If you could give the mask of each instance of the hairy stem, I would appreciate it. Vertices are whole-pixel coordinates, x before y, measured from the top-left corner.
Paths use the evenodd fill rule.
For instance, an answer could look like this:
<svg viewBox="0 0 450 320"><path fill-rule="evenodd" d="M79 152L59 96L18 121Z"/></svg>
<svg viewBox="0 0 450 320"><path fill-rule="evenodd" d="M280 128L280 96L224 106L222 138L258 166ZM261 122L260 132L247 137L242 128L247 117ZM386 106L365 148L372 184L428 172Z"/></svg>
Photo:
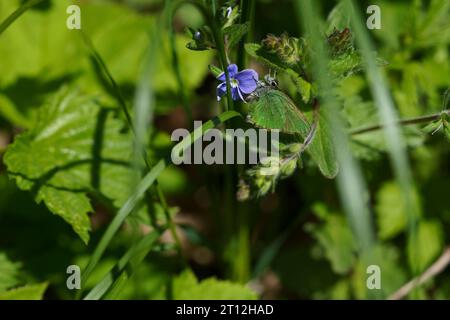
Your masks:
<svg viewBox="0 0 450 320"><path fill-rule="evenodd" d="M397 124L402 126L418 124L426 123L437 120L443 115L441 114L445 114L450 116L450 110L445 110L441 112L434 114L423 116L412 118L398 120ZM369 126L361 128L354 129L350 131L351 136L352 135L357 135L375 131L382 129L387 125L383 124L376 124L378 125Z"/></svg>
<svg viewBox="0 0 450 320"><path fill-rule="evenodd" d="M399 300L406 296L414 289L418 286L421 285L431 278L437 275L446 269L446 268L450 263L450 247L447 247L439 258L423 273L419 276L413 279L407 283L394 293L387 299L392 300Z"/></svg>
<svg viewBox="0 0 450 320"><path fill-rule="evenodd" d="M237 62L238 67L240 70L244 68L246 64L245 43L250 41L249 40L252 36L253 26L254 14L255 4L255 0L241 0L241 12L240 23L242 24L248 22L250 23L248 32L244 39L240 41L238 45Z"/></svg>
<svg viewBox="0 0 450 320"><path fill-rule="evenodd" d="M176 11L177 7L172 8L172 0L168 0L166 4L168 14L167 15L167 24L169 35L172 59L172 66L176 79L178 87L179 94L184 110L188 123L188 128L192 129L193 118L185 86L182 78L181 73L178 55L176 44L175 32L173 28L172 20Z"/></svg>

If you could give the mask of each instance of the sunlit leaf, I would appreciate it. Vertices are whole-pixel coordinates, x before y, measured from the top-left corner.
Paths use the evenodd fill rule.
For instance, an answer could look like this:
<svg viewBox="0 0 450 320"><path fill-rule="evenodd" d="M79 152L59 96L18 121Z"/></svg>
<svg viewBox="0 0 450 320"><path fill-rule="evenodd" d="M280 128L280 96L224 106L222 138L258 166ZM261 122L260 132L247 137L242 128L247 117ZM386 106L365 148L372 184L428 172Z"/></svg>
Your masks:
<svg viewBox="0 0 450 320"><path fill-rule="evenodd" d="M410 264L417 263L418 270L423 271L434 261L441 252L443 247L443 232L442 225L439 221L433 220L421 221L418 225L417 238L415 242L410 241L408 244L408 256Z"/></svg>
<svg viewBox="0 0 450 320"><path fill-rule="evenodd" d="M406 208L404 202L401 197L401 190L397 183L389 182L384 184L378 192L377 197L376 209L379 237L384 240L394 237L405 230L407 221ZM419 201L417 194L416 201Z"/></svg>
<svg viewBox="0 0 450 320"><path fill-rule="evenodd" d="M129 167L128 161L131 154L131 136L121 132L124 126L121 121L115 119L113 110L102 109L93 97L79 95L77 92L64 89L40 109L37 123L31 130L20 135L8 149L4 159L11 177L15 178L17 185L24 190L30 190L38 202L43 201L52 212L60 216L73 227L76 233L87 243L89 236L90 225L88 214L92 209L88 194L100 194L111 201L118 208L124 203L131 189L130 182L134 173Z"/></svg>
<svg viewBox="0 0 450 320"><path fill-rule="evenodd" d="M344 217L333 213L328 212L327 208L321 205L316 205L314 209L316 213L323 222L323 224L318 225L308 224L306 228L318 242L321 247L324 251L326 257L331 264L333 271L337 273L344 274L350 270L355 261L356 245L355 245L352 233Z"/></svg>
<svg viewBox="0 0 450 320"><path fill-rule="evenodd" d="M330 122L331 120L327 118L327 113L322 110L319 110L319 118L315 135L313 140L310 146L308 147L307 152L311 155L312 159L316 162L322 174L328 178L334 178L337 174L339 170L339 165L337 161L336 154L333 144L333 140L331 135Z"/></svg>
<svg viewBox="0 0 450 320"><path fill-rule="evenodd" d="M47 283L38 284L28 285L17 288L12 289L4 292L0 292L0 300L41 300L48 285Z"/></svg>
<svg viewBox="0 0 450 320"><path fill-rule="evenodd" d="M0 292L4 291L9 288L15 286L20 283L19 274L20 264L12 262L8 258L5 253L0 253Z"/></svg>
<svg viewBox="0 0 450 320"><path fill-rule="evenodd" d="M241 284L233 283L229 281L219 280L215 278L209 278L199 282L191 271L185 271L173 280L173 291L174 299L179 300L233 300L237 299L240 300L253 300L257 298L257 295L248 288Z"/></svg>

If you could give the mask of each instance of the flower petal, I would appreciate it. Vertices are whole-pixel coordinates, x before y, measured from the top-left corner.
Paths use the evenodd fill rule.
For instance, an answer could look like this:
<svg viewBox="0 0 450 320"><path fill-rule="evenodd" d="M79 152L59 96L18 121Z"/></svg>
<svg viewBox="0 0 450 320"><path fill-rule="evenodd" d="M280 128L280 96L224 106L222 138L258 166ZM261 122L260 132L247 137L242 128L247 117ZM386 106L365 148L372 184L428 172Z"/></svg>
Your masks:
<svg viewBox="0 0 450 320"><path fill-rule="evenodd" d="M258 74L255 70L249 69L247 69L242 71L235 75L235 79L239 82L239 87L241 91L245 94L249 94L256 90L259 76Z"/></svg>
<svg viewBox="0 0 450 320"><path fill-rule="evenodd" d="M217 100L220 101L222 97L226 94L227 89L226 84L225 82L222 83L217 86L216 96L217 94Z"/></svg>
<svg viewBox="0 0 450 320"><path fill-rule="evenodd" d="M229 79L234 78L234 77L238 72L238 68L236 64L229 64L227 68L229 75ZM225 72L222 72L216 79L220 81L226 81L226 77Z"/></svg>
<svg viewBox="0 0 450 320"><path fill-rule="evenodd" d="M226 80L225 72L223 72L217 76L216 79L223 82Z"/></svg>
<svg viewBox="0 0 450 320"><path fill-rule="evenodd" d="M236 64L230 64L227 68L230 78L234 78L235 76L238 72L238 68Z"/></svg>
<svg viewBox="0 0 450 320"><path fill-rule="evenodd" d="M241 101L243 101L245 104L245 100L240 89L241 88L236 88L238 89L238 93Z"/></svg>
<svg viewBox="0 0 450 320"><path fill-rule="evenodd" d="M244 101L244 99L241 92L238 87L234 87L236 88L232 88L232 99L235 101Z"/></svg>

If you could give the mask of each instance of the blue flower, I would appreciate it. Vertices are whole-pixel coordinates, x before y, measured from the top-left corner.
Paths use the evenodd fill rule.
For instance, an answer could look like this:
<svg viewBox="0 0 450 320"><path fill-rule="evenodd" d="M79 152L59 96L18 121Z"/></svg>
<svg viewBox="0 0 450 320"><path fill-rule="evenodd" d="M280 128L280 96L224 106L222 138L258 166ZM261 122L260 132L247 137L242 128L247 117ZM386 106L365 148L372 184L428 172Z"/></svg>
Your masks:
<svg viewBox="0 0 450 320"><path fill-rule="evenodd" d="M232 99L236 101L239 100L245 101L243 95L247 95L251 93L256 90L258 81L258 74L255 70L251 69L246 69L242 71L238 72L238 68L236 64L230 64L227 68L229 76L231 89ZM227 93L226 77L223 71L217 78L221 82L217 88L217 96L218 102Z"/></svg>

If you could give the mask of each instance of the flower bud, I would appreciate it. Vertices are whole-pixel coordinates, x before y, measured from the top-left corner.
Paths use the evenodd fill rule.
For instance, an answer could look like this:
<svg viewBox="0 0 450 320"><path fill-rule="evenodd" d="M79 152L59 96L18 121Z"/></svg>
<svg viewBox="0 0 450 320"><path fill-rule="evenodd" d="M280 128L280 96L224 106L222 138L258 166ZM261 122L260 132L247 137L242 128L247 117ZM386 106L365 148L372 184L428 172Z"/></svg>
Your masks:
<svg viewBox="0 0 450 320"><path fill-rule="evenodd" d="M330 47L331 53L334 56L338 56L344 53L352 47L352 35L350 29L346 28L344 30L340 31L336 29L329 35L327 40Z"/></svg>
<svg viewBox="0 0 450 320"><path fill-rule="evenodd" d="M281 166L281 168L280 173L282 178L284 178L288 177L292 175L296 169L297 165L297 161L296 157L294 157Z"/></svg>
<svg viewBox="0 0 450 320"><path fill-rule="evenodd" d="M237 198L237 200L242 202L248 200L250 197L250 187L246 181L242 179L240 179L238 185L238 190L236 194Z"/></svg>

